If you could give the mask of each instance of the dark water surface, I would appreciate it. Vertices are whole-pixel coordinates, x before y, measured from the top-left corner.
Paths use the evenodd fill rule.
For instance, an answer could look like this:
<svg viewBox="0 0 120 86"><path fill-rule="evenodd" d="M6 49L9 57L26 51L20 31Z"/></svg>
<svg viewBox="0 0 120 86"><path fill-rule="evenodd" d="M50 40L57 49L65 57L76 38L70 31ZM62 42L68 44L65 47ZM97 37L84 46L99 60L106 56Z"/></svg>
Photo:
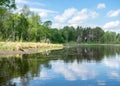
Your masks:
<svg viewBox="0 0 120 86"><path fill-rule="evenodd" d="M48 51L41 53L26 55L19 55L8 57L0 57L0 86L120 86L120 46L104 46L100 45L102 46L86 46L72 47L66 48L59 50Z"/></svg>

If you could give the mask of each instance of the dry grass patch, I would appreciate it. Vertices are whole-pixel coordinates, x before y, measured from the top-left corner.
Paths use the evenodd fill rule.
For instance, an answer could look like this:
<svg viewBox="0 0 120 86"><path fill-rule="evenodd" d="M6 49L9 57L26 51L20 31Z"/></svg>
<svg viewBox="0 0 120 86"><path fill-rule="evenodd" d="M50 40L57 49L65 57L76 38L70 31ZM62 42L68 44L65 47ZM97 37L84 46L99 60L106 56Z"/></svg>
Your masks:
<svg viewBox="0 0 120 86"><path fill-rule="evenodd" d="M64 46L61 44L51 44L41 43L27 42L0 42L0 50L11 50L16 51L14 50L19 50L23 49L24 51L24 49L37 48L60 48Z"/></svg>

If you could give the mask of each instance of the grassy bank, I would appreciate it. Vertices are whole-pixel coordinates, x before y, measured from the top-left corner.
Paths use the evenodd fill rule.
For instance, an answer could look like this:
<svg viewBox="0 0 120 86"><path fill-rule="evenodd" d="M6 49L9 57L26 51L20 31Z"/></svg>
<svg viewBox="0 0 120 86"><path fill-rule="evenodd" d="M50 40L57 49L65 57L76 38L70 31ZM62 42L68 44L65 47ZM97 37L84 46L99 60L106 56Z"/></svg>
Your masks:
<svg viewBox="0 0 120 86"><path fill-rule="evenodd" d="M51 44L41 43L27 42L0 42L0 50L7 50L12 51L21 50L35 48L43 48L41 49L46 48L46 49L49 48L60 48L64 46L61 44Z"/></svg>
<svg viewBox="0 0 120 86"><path fill-rule="evenodd" d="M63 45L61 44L51 44L41 43L27 42L0 42L0 57L3 56L12 56L10 55L14 56L12 55L25 54L29 54L43 52L48 52L48 50L53 50L62 49L63 47Z"/></svg>

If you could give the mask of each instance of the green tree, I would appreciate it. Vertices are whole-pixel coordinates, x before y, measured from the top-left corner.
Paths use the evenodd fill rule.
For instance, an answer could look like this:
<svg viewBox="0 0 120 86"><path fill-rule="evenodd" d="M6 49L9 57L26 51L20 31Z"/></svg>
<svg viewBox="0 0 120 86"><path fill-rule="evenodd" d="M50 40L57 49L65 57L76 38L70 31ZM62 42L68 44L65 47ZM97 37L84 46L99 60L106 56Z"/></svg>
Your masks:
<svg viewBox="0 0 120 86"><path fill-rule="evenodd" d="M16 8L15 0L0 0L0 6L4 7L15 8Z"/></svg>
<svg viewBox="0 0 120 86"><path fill-rule="evenodd" d="M97 27L93 29L93 35L94 37L93 38L95 42L100 42L102 37L104 33L104 31L99 27Z"/></svg>
<svg viewBox="0 0 120 86"><path fill-rule="evenodd" d="M53 21L48 21L50 20L46 21L43 23L44 28L45 27L51 28L52 22Z"/></svg>
<svg viewBox="0 0 120 86"><path fill-rule="evenodd" d="M64 43L64 39L63 39L61 31L55 28L56 29L51 29L52 36L50 37L52 38L50 38L53 43Z"/></svg>
<svg viewBox="0 0 120 86"><path fill-rule="evenodd" d="M19 38L22 42L24 40L28 41L28 33L29 23L26 17L22 14L20 14L20 18L18 26L18 31L20 35L19 34Z"/></svg>
<svg viewBox="0 0 120 86"><path fill-rule="evenodd" d="M45 36L44 32L45 32L43 28L44 28L41 24L41 20L39 15L38 14L32 13L29 19L29 30L30 36L30 40L38 41L42 40L43 36Z"/></svg>
<svg viewBox="0 0 120 86"><path fill-rule="evenodd" d="M118 34L117 34L116 38L116 42L119 43L120 43L120 33Z"/></svg>

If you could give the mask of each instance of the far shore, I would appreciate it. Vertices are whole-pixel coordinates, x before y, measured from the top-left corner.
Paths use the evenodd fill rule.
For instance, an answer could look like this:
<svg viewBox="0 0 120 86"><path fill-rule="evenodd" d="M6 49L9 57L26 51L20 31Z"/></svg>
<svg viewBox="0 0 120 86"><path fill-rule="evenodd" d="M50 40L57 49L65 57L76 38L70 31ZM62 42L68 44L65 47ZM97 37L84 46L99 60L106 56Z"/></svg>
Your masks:
<svg viewBox="0 0 120 86"><path fill-rule="evenodd" d="M95 43L97 44L93 43L95 44L90 43L89 45L89 43L85 43L77 44L78 43L74 44L68 44L70 43L66 44L62 45L64 44L53 44L49 43L51 44L46 43L42 43L38 42L37 43L33 42L0 42L0 58L2 56L6 56L20 54L31 54L35 53L44 52L48 50L52 50L61 49L64 47L62 46L67 47L68 47L72 46L70 47L75 46L83 46L98 45L109 45L116 46L120 46L120 44L99 44Z"/></svg>
<svg viewBox="0 0 120 86"><path fill-rule="evenodd" d="M106 44L107 43L104 44L100 43L102 44L98 43L82 43L76 44L78 43L74 44L71 44L67 43L69 44L64 44L64 46L79 46L84 45L82 46L87 45L111 45L120 46L120 44L113 44L115 43L112 44L108 44L110 43Z"/></svg>

